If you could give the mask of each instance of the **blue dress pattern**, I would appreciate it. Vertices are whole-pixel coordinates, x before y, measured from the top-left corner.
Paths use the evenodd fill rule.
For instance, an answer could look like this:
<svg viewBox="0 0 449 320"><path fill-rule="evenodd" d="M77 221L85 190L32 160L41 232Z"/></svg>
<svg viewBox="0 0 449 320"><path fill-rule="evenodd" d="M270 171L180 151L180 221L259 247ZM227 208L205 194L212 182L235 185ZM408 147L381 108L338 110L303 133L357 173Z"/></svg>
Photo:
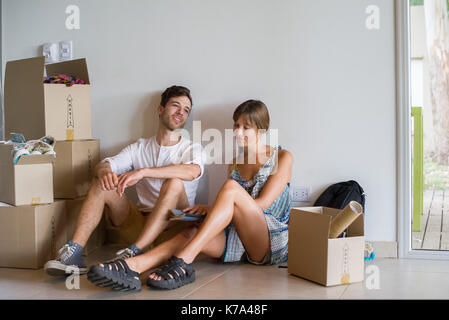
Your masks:
<svg viewBox="0 0 449 320"><path fill-rule="evenodd" d="M275 199L268 209L263 210L269 233L271 246L270 259L271 264L279 264L287 261L288 253L288 227L290 214L291 200L289 189L291 184L287 183L280 195ZM264 165L259 170L253 178L247 181L243 180L234 164L229 177L237 182L256 200L269 177L277 167L277 152L282 148L278 146ZM226 240L225 249L222 258L224 262L232 262L244 260L246 256L244 247L233 224L232 223L225 228Z"/></svg>

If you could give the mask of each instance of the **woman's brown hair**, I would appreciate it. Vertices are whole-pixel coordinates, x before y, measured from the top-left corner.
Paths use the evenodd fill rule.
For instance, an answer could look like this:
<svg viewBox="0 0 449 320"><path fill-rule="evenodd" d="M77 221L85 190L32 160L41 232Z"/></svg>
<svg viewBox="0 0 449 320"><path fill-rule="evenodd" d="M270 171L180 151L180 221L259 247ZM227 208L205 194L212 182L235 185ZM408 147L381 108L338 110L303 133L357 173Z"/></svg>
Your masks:
<svg viewBox="0 0 449 320"><path fill-rule="evenodd" d="M247 100L241 104L236 108L234 112L233 117L234 122L238 122L237 121L242 114L250 124L255 125L259 129L268 130L270 121L269 113L267 107L262 101L258 100Z"/></svg>

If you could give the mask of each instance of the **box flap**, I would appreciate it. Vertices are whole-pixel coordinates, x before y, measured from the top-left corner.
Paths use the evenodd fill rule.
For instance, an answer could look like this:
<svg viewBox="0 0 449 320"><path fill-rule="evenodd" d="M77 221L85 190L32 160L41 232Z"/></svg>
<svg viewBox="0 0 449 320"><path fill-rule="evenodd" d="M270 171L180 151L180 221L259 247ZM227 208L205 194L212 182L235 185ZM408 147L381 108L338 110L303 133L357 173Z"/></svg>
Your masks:
<svg viewBox="0 0 449 320"><path fill-rule="evenodd" d="M348 237L351 237L364 236L364 219L363 214L356 219L352 222L348 229ZM340 209L331 208L327 207L299 207L301 208L296 208L301 210L306 211L322 214L332 217L333 220L341 211Z"/></svg>
<svg viewBox="0 0 449 320"><path fill-rule="evenodd" d="M43 81L45 56L6 62L5 76L4 95L5 136L8 136L11 132L26 133L26 139L39 139L45 130L44 125L44 102Z"/></svg>
<svg viewBox="0 0 449 320"><path fill-rule="evenodd" d="M302 210L303 208L292 208L290 214L289 239L288 272L322 284L326 284L327 256L327 247L330 224L332 217L328 215L322 214L322 208L318 207L314 207L311 211Z"/></svg>
<svg viewBox="0 0 449 320"><path fill-rule="evenodd" d="M45 163L54 163L56 158L54 155L48 155L44 154L42 155L27 155L21 156L16 164L17 165L40 164Z"/></svg>
<svg viewBox="0 0 449 320"><path fill-rule="evenodd" d="M0 164L6 165L9 166L13 164L13 154L12 156L13 145L11 144L0 143Z"/></svg>
<svg viewBox="0 0 449 320"><path fill-rule="evenodd" d="M301 213L305 217L310 217L307 219L313 219L309 221L311 222L306 222L312 224L315 231L318 236L324 236L328 239L331 221L334 216L338 214L339 210L325 207L318 206L316 207L300 207L291 209Z"/></svg>
<svg viewBox="0 0 449 320"><path fill-rule="evenodd" d="M63 74L75 77L85 81L87 85L90 84L87 66L86 58L79 59L66 61L46 65L47 76L55 76L59 74Z"/></svg>

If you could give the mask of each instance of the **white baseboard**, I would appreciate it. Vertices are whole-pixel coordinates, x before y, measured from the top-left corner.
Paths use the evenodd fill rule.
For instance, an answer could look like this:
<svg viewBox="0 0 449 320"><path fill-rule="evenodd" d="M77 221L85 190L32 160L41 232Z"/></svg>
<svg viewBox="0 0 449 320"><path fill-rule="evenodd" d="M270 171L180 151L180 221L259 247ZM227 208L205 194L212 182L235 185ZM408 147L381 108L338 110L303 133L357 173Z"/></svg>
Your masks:
<svg viewBox="0 0 449 320"><path fill-rule="evenodd" d="M366 242L370 243L374 250L375 257L382 258L398 258L398 256L397 241L369 241L367 240Z"/></svg>

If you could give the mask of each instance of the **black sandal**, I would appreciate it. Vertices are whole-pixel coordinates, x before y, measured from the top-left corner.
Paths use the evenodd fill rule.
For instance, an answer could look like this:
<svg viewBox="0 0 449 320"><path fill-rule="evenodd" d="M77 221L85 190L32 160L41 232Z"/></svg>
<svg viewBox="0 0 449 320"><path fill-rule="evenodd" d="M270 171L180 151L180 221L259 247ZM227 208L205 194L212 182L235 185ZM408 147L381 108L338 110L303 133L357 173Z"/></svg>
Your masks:
<svg viewBox="0 0 449 320"><path fill-rule="evenodd" d="M120 259L110 263L103 263L103 266L97 265L91 267L87 275L89 281L98 286L103 287L109 287L115 290L120 291L129 291L134 290L141 291L141 281L134 277L139 277L139 273L136 272L130 269L126 262L122 259Z"/></svg>
<svg viewBox="0 0 449 320"><path fill-rule="evenodd" d="M192 267L192 264L186 264L183 259L172 256L168 261L168 263L153 273L163 278L163 280L147 279L147 286L157 289L164 289L168 290L175 289L195 281L195 272Z"/></svg>

